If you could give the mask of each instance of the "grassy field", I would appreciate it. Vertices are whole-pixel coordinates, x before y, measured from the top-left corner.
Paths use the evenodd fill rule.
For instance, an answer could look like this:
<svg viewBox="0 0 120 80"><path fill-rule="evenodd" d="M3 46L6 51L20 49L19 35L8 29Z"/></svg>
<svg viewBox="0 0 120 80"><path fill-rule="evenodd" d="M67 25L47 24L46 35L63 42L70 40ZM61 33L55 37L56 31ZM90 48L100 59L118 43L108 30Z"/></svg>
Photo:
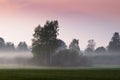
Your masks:
<svg viewBox="0 0 120 80"><path fill-rule="evenodd" d="M74 70L70 69L0 69L0 80L120 80L120 69L72 69Z"/></svg>

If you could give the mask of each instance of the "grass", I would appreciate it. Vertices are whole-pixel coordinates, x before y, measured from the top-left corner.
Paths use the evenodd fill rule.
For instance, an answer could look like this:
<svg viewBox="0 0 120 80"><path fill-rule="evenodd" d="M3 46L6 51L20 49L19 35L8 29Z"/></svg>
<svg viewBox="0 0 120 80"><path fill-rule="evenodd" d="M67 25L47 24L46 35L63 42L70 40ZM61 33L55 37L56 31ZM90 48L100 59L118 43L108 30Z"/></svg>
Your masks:
<svg viewBox="0 0 120 80"><path fill-rule="evenodd" d="M0 80L120 80L120 69L72 69L74 70L70 69L0 69Z"/></svg>

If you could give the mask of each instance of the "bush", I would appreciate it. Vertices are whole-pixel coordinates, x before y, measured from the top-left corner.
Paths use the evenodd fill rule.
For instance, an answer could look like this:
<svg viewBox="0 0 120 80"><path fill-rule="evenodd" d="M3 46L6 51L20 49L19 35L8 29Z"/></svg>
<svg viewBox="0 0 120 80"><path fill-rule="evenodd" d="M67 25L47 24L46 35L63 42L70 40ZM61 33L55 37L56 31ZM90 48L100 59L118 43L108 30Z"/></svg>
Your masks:
<svg viewBox="0 0 120 80"><path fill-rule="evenodd" d="M79 53L75 51L67 49L66 50L60 51L61 52L54 54L56 55L53 55L52 61L52 65L55 66L88 66L88 59L84 57L81 55L79 55Z"/></svg>

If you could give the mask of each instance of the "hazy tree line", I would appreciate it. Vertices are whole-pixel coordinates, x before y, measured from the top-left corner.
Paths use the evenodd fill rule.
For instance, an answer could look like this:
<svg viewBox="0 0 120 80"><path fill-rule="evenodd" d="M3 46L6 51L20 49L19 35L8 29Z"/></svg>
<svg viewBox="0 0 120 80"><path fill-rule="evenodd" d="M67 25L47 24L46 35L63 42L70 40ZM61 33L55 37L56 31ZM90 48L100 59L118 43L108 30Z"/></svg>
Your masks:
<svg viewBox="0 0 120 80"><path fill-rule="evenodd" d="M0 38L0 51L6 52L7 51L29 51L28 44L27 46L26 42L19 42L19 45L18 43L17 47L13 44L15 43L9 42L4 42L6 41L2 38Z"/></svg>
<svg viewBox="0 0 120 80"><path fill-rule="evenodd" d="M104 47L102 46L95 49L95 46L96 44L94 40L88 40L88 45L85 51L85 53L115 53L113 54L118 53L120 53L120 36L118 32L115 32L112 37L110 41L111 42L109 42L107 47Z"/></svg>
<svg viewBox="0 0 120 80"><path fill-rule="evenodd" d="M32 41L32 46L31 50L30 49L26 43L27 42L18 42L20 43L16 46L11 42L5 42L3 38L0 38L0 51L30 51L32 52L33 56L33 58L31 62L33 61L36 65L36 63L39 65L59 66L90 66L92 62L91 61L88 57L84 56L87 54L91 55L91 53L100 54L115 54L116 53L120 54L120 36L118 32L115 32L112 37L110 41L109 43L108 41L108 46L106 47L101 46L97 48L96 47L96 43L94 39L92 39L88 40L88 44L85 50L83 51L82 52L79 46L79 39L74 38L70 43L68 47L65 42L61 39L58 38L59 33L59 28L58 21L56 20L54 21L46 21L45 25L43 26L39 25L35 28Z"/></svg>
<svg viewBox="0 0 120 80"><path fill-rule="evenodd" d="M93 39L89 40L88 39L88 44L86 49L84 50L86 51L81 51L79 45L79 40L77 39L73 39L68 47L65 43L65 42L57 37L59 33L58 34L59 28L58 21L57 20L53 21L47 21L45 25L43 26L39 25L35 28L33 36L34 36L34 39L32 41L32 52L34 56L35 61L42 65L48 65L65 66L74 66L85 65L89 65L90 63L90 61L84 56L83 55L87 53L89 54L90 53L103 53L101 54L110 53L120 53L120 36L118 32L116 32L114 33L112 38L107 47L104 47L102 46L95 49L96 43Z"/></svg>

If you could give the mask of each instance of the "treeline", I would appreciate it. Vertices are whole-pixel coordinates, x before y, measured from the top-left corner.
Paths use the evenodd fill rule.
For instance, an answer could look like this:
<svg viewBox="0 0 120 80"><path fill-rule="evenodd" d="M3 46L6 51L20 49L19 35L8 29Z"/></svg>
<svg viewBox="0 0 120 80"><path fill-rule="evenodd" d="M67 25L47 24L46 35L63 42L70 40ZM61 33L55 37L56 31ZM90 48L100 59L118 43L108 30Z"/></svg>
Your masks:
<svg viewBox="0 0 120 80"><path fill-rule="evenodd" d="M114 36L112 37L110 42L109 42L107 47L104 47L102 46L95 49L96 42L93 40L88 40L88 44L86 49L85 49L84 53L115 53L113 54L118 53L120 53L120 36L118 32L116 32L112 35Z"/></svg>
<svg viewBox="0 0 120 80"><path fill-rule="evenodd" d="M25 43L27 42L19 42L19 45L18 43L17 47L13 44L15 43L9 42L4 42L6 41L2 38L0 38L0 51L6 52L7 51L29 51L29 48L27 44Z"/></svg>
<svg viewBox="0 0 120 80"><path fill-rule="evenodd" d="M102 46L95 49L95 46L96 44L94 40L88 40L88 44L86 49L84 50L86 51L81 51L79 45L79 40L77 39L73 39L68 47L63 40L57 38L59 29L58 21L56 20L54 21L47 21L45 25L43 26L39 25L35 28L33 36L34 36L34 39L32 41L32 51L34 58L35 62L36 62L41 65L46 65L63 66L78 66L83 65L81 66L89 65L91 64L90 60L87 59L84 55L84 54L89 53L120 53L120 36L118 32L116 32L114 33L112 38L110 42L109 41L109 45L106 48Z"/></svg>

